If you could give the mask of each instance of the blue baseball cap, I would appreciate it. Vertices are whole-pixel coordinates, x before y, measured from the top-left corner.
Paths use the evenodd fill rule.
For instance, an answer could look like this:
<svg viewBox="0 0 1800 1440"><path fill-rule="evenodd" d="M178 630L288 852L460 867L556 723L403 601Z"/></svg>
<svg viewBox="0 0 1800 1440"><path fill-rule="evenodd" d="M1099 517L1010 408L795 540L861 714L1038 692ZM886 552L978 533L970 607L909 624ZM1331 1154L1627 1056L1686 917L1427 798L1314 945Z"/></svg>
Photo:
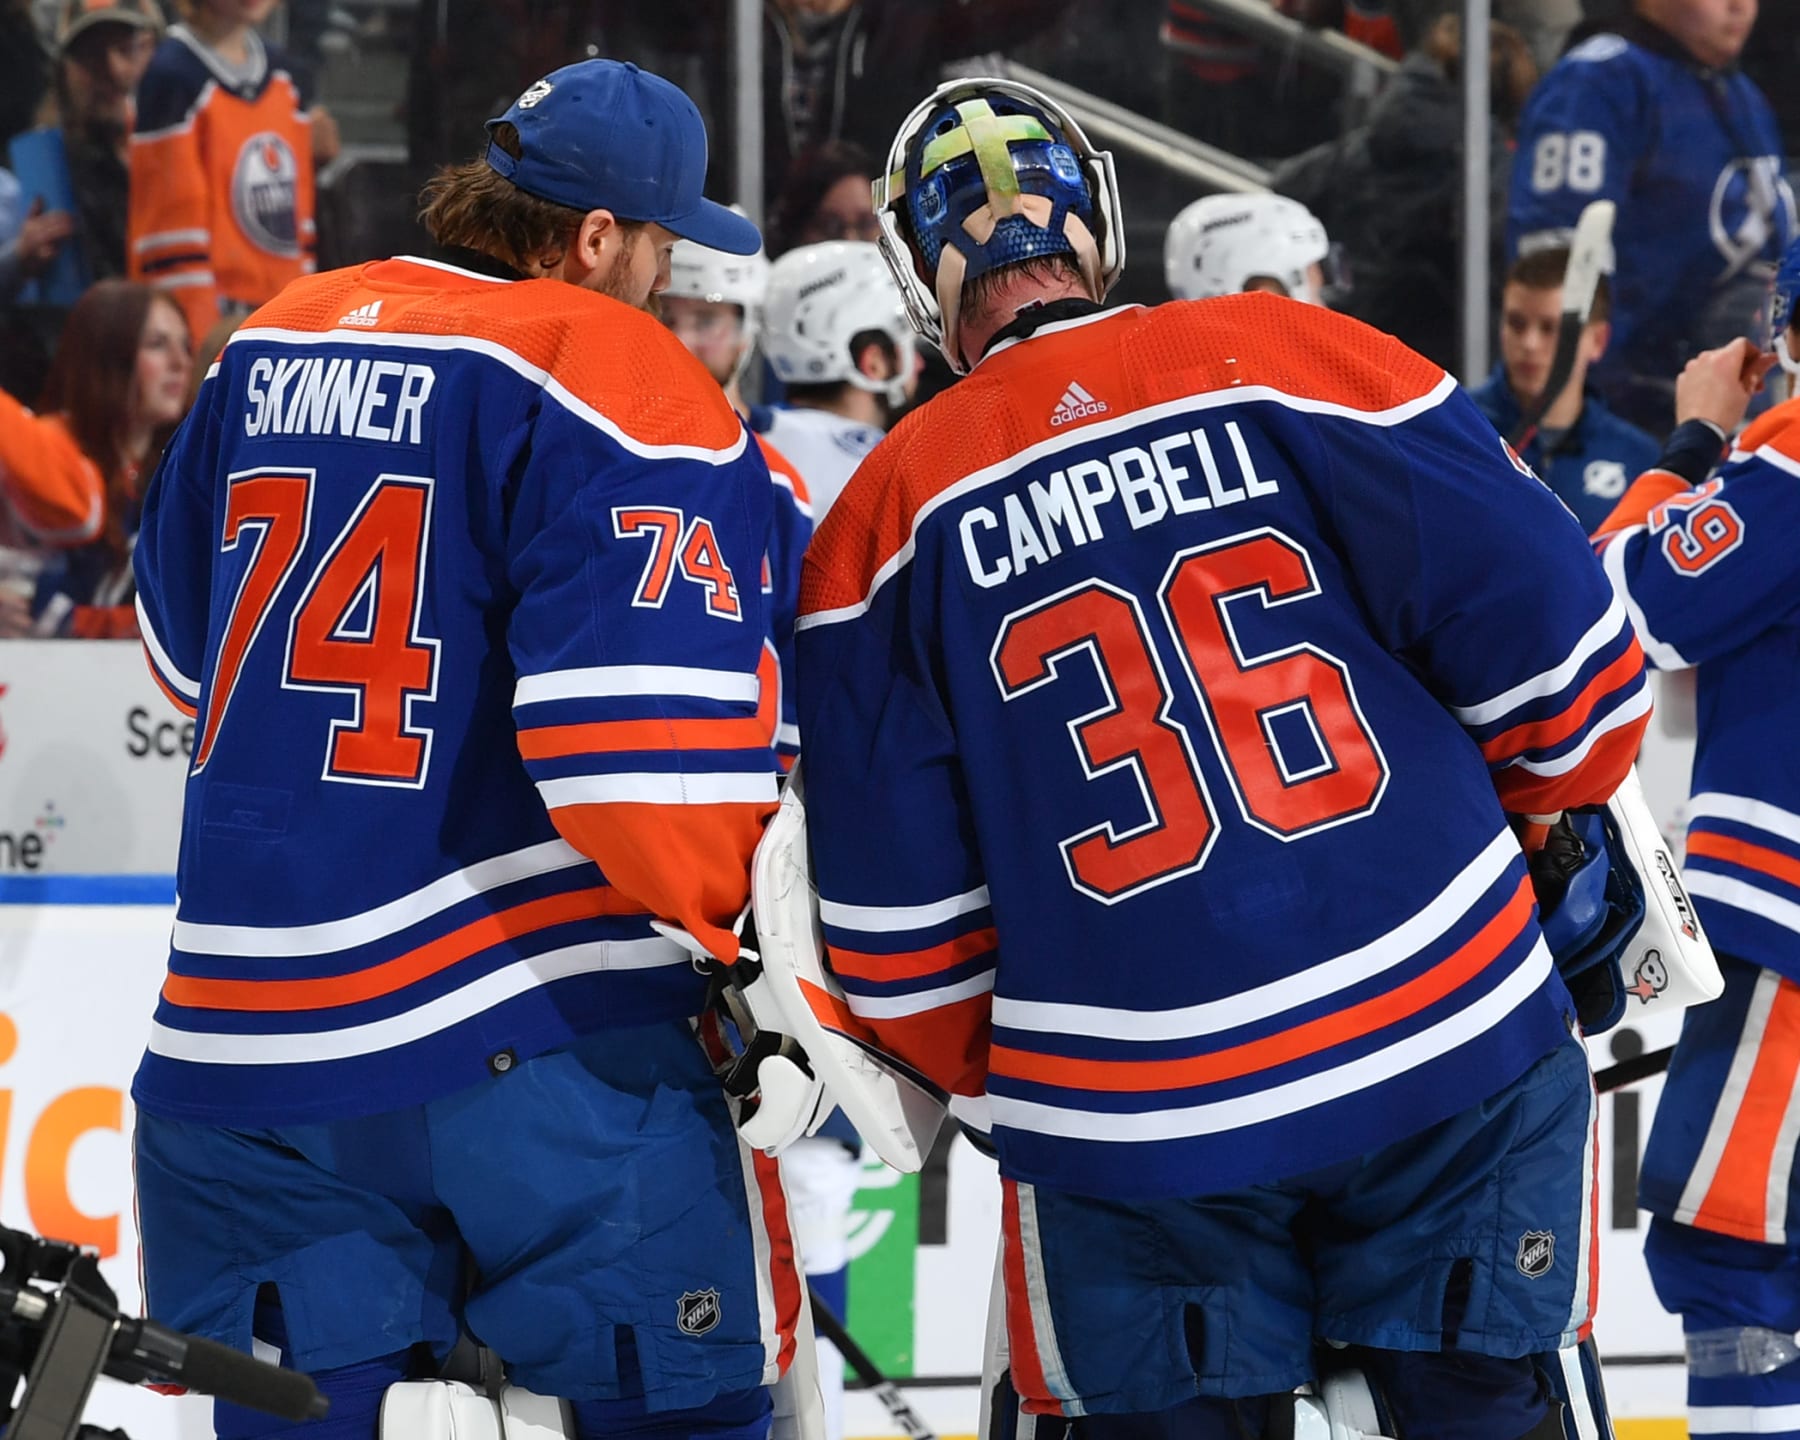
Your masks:
<svg viewBox="0 0 1800 1440"><path fill-rule="evenodd" d="M750 255L760 249L761 237L753 222L702 196L707 163L707 144L703 120L690 98L675 85L632 64L592 58L560 69L531 85L500 118L486 122L490 134L501 123L511 123L518 131L523 155L517 160L490 141L486 155L487 165L529 194L583 212L603 208L626 220L658 223L684 239L731 254Z"/></svg>

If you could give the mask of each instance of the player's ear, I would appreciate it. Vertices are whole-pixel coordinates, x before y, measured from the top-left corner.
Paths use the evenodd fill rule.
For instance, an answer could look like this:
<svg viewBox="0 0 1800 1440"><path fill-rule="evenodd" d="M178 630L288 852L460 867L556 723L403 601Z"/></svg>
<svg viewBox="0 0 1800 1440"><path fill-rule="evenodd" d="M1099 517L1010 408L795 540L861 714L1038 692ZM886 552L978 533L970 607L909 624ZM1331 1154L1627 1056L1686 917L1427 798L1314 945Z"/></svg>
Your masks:
<svg viewBox="0 0 1800 1440"><path fill-rule="evenodd" d="M897 358L883 337L873 336L860 345L855 354L854 361L859 372L870 379L884 381L892 378L895 373Z"/></svg>
<svg viewBox="0 0 1800 1440"><path fill-rule="evenodd" d="M1599 360L1604 354L1610 342L1611 332L1610 320L1596 320L1584 327L1580 354L1590 364Z"/></svg>
<svg viewBox="0 0 1800 1440"><path fill-rule="evenodd" d="M621 235L616 218L608 209L594 209L584 215L565 255L563 265L565 277L578 284L587 277L606 268L611 247L619 243Z"/></svg>

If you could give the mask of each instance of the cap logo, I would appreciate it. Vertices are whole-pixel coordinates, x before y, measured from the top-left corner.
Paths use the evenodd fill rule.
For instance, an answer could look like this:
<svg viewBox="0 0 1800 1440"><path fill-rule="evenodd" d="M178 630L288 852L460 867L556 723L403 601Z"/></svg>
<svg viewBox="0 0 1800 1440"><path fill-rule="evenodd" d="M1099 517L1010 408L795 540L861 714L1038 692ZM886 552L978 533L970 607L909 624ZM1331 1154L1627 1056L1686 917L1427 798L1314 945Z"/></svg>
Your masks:
<svg viewBox="0 0 1800 1440"><path fill-rule="evenodd" d="M533 108L552 93L554 87L547 79L540 79L532 84L519 98L516 104L517 108L528 110Z"/></svg>

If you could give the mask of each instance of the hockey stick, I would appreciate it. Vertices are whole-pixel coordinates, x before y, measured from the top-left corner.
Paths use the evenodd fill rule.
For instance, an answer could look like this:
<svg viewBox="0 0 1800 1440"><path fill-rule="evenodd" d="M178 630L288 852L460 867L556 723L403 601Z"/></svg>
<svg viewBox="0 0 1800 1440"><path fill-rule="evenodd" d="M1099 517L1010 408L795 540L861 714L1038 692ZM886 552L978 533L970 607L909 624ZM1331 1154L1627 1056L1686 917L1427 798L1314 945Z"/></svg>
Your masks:
<svg viewBox="0 0 1800 1440"><path fill-rule="evenodd" d="M1600 279L1613 269L1612 231L1616 210L1614 202L1600 199L1584 207L1574 232L1562 288L1562 308L1556 351L1542 391L1526 409L1506 440L1516 450L1526 447L1534 436L1544 413L1556 400L1572 375L1583 331L1590 320Z"/></svg>
<svg viewBox="0 0 1800 1440"><path fill-rule="evenodd" d="M908 1403L895 1383L886 1377L864 1350L853 1340L839 1318L809 1285L808 1290L816 1331L839 1350L854 1372L884 1406L895 1423L910 1440L937 1440L936 1432L920 1418Z"/></svg>
<svg viewBox="0 0 1800 1440"><path fill-rule="evenodd" d="M1666 1071L1675 1047L1669 1046L1616 1063L1595 1073L1595 1085L1597 1093L1605 1093L1641 1082Z"/></svg>

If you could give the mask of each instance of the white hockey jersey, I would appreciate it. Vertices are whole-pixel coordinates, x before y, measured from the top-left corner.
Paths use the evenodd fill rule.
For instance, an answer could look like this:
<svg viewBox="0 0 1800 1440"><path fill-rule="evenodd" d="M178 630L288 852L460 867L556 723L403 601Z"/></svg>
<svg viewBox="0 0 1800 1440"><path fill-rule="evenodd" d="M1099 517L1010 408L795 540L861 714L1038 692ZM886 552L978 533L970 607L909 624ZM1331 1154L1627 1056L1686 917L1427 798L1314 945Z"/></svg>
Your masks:
<svg viewBox="0 0 1800 1440"><path fill-rule="evenodd" d="M811 494L815 524L821 519L842 492L862 460L883 438L884 431L820 409L759 407L752 414L752 428L767 438L799 471Z"/></svg>

